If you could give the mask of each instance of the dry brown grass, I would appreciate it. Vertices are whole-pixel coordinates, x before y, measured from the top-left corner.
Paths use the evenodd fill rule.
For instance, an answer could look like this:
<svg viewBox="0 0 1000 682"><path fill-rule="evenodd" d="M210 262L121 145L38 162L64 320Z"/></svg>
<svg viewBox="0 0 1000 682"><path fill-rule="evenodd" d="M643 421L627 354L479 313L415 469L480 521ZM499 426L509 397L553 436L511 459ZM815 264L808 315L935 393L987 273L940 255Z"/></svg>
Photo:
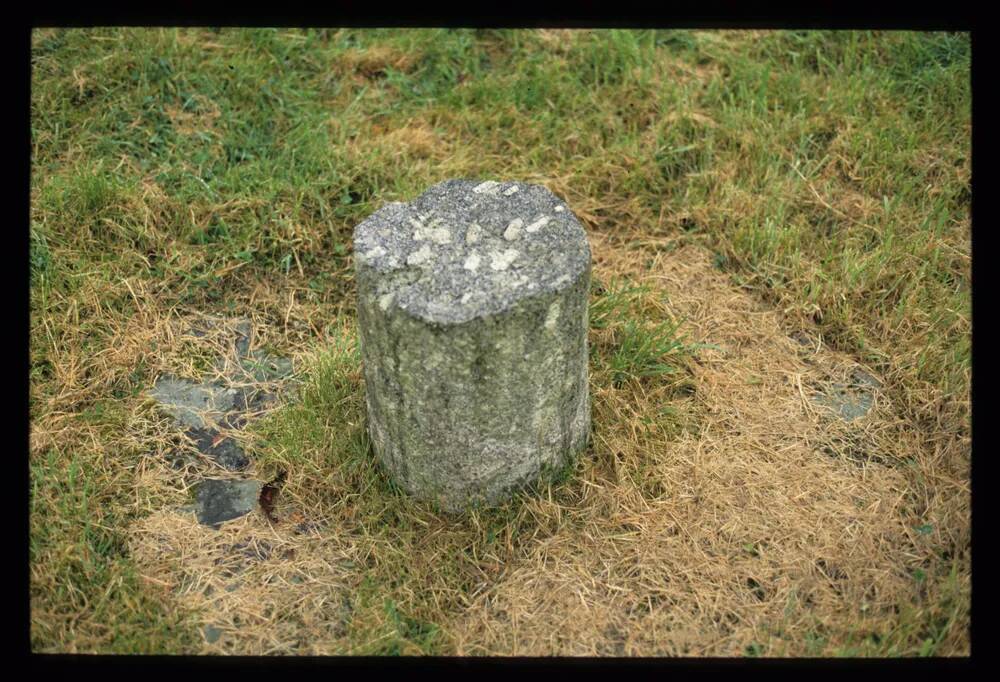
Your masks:
<svg viewBox="0 0 1000 682"><path fill-rule="evenodd" d="M356 49L346 50L341 56L339 64L349 72L356 73L365 78L375 78L384 76L387 69L391 68L403 72L407 72L413 69L416 64L418 56L387 46L373 46L363 49Z"/></svg>
<svg viewBox="0 0 1000 682"><path fill-rule="evenodd" d="M215 122L221 115L218 105L205 96L193 95L192 100L197 110L189 111L181 107L167 107L166 112L178 132L185 135L192 135L200 133L209 133L218 134L215 130Z"/></svg>
<svg viewBox="0 0 1000 682"><path fill-rule="evenodd" d="M968 544L968 482L943 465L959 444L932 443L900 418L888 395L879 391L869 416L846 424L809 399L822 383L841 378L857 365L811 336L809 348L790 338L779 314L737 289L698 246L669 251L634 248L592 232L596 278L624 277L651 286L645 309L682 317L693 341L706 344L693 366L694 399L681 399L656 383L636 381L616 389L598 371L594 377L594 444L573 480L514 506L514 518L491 544L477 517L449 519L407 501L400 511L405 546L394 547L375 532L367 532L348 500L362 494L332 472L299 468L283 492L282 521L273 526L260 513L214 531L168 509L142 520L132 533L132 549L149 583L167 588L180 604L225 633L201 652L316 654L369 652L394 635L379 598L361 604L366 574L385 577L386 566L406 566L408 575L395 595L401 607L440 627L440 651L462 655L743 655L757 646L770 655L826 654L862 643L872 632L888 639L917 611L948 603L955 611L943 617L968 619L968 566L960 567L952 599L922 593L952 567L933 553ZM668 431L647 419L666 404L683 414L692 427ZM952 655L968 654L970 641L962 628L951 628L939 651ZM924 513L914 517L912 497L923 496ZM916 531L928 519L936 520L929 535ZM929 574L925 583L912 579L917 568ZM406 642L399 653L424 653ZM359 646L358 631L370 636ZM310 532L303 519L321 528Z"/></svg>

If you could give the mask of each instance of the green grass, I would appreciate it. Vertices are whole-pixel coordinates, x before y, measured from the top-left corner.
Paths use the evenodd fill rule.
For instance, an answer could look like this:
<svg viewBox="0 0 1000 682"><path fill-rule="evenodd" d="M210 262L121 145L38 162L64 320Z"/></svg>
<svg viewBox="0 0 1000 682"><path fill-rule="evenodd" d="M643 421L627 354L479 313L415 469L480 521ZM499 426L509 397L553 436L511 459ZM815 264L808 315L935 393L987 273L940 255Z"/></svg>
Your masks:
<svg viewBox="0 0 1000 682"><path fill-rule="evenodd" d="M677 325L667 322L660 323L650 328L645 328L633 320L625 322L615 350L610 359L610 366L613 376L613 385L620 386L627 378L656 377L677 372L677 366L662 361L667 356L677 353L685 347L676 337Z"/></svg>
<svg viewBox="0 0 1000 682"><path fill-rule="evenodd" d="M149 447L128 416L151 381L156 348L130 344L127 332L136 320L195 310L229 313L251 307L276 327L307 309L323 334L352 317L350 238L353 226L383 202L410 198L432 183L454 176L546 179L584 216L589 228L619 239L669 237L711 249L732 279L784 314L790 325L816 326L826 342L880 371L902 414L954 443L968 438L971 361L971 128L970 47L968 34L903 32L738 32L619 30L558 34L517 30L36 29L32 39L30 272L31 276L30 399L32 431L44 434L30 452L32 647L41 651L182 651L197 638L178 613L140 583L118 530L171 499L169 490L146 493L137 506L132 473ZM379 492L356 500L375 525L406 532L391 510L405 501L368 463L350 355L333 353L316 367L315 379L269 433L260 466L318 472L332 467L344 487ZM692 351L676 321L653 319L641 300L647 293L622 281L595 295L590 319L601 340L594 361L619 388L633 382L680 381ZM378 652L438 651L433 619L402 595L375 590L371 623L392 624ZM943 602L912 614L912 622L936 622L846 652L905 654L934 652L956 620ZM316 343L315 332L293 327L286 344ZM373 630L352 634L359 646L376 637ZM961 478L966 456L944 474ZM934 483L913 478L915 488L926 493ZM768 652L759 642L747 654Z"/></svg>
<svg viewBox="0 0 1000 682"><path fill-rule="evenodd" d="M613 387L621 387L626 381L652 377L660 381L671 381L679 386L684 385L684 378L668 376L678 374L699 345L686 342L681 331L682 321L669 319L657 321L655 316L648 308L649 286L633 286L627 281L614 280L606 286L595 280L592 284L592 301L589 307L589 322L592 329L610 332L600 336L598 343L592 347L591 359L596 369L609 371Z"/></svg>

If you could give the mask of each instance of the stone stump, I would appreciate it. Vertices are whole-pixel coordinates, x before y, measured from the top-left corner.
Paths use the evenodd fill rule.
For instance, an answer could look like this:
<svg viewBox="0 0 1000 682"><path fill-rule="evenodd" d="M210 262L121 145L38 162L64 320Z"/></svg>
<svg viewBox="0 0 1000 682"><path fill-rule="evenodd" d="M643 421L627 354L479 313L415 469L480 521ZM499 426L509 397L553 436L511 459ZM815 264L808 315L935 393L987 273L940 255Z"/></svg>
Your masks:
<svg viewBox="0 0 1000 682"><path fill-rule="evenodd" d="M451 180L435 185L410 203L388 203L356 227L354 235L360 345L364 370L368 431L379 459L402 488L421 499L434 500L447 512L500 503L518 488L570 463L587 444L590 426L587 329L591 254L584 230L564 202L542 186L512 182Z"/></svg>

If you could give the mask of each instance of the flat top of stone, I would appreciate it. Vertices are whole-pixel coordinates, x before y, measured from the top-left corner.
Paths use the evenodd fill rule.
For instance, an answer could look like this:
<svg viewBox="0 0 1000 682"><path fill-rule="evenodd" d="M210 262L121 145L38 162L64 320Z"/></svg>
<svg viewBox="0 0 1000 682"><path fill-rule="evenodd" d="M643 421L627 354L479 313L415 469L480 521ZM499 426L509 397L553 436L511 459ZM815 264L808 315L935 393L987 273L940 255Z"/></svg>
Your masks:
<svg viewBox="0 0 1000 682"><path fill-rule="evenodd" d="M396 306L419 318L438 323L455 323L503 311L522 298L566 288L589 266L591 254L584 229L565 203L543 186L517 182L449 180L433 186L411 202L386 204L357 226L354 232L354 255L359 267L370 267L383 276L376 286L380 308Z"/></svg>

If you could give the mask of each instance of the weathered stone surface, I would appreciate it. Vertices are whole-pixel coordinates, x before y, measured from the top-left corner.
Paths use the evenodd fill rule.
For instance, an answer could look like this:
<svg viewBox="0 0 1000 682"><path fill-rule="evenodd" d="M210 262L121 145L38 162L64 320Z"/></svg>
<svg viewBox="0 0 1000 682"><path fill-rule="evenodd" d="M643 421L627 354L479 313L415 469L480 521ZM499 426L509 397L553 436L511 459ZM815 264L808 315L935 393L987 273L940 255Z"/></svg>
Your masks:
<svg viewBox="0 0 1000 682"><path fill-rule="evenodd" d="M511 491L536 478L542 469L562 467L587 444L590 422L587 362L587 309L591 255L584 230L565 204L544 187L524 183L452 180L434 186L411 203L390 203L355 228L354 247L358 289L358 311L370 435L379 458L404 489L454 512L475 503L495 504Z"/></svg>
<svg viewBox="0 0 1000 682"><path fill-rule="evenodd" d="M188 330L196 338L222 334L222 355L216 361L217 377L209 381L196 382L167 375L158 378L148 394L183 430L199 452L227 470L239 472L248 468L250 459L238 442L226 435L220 435L220 430L242 430L251 419L261 414L276 403L293 369L292 361L261 349L249 350L254 331L251 320L243 318L230 319L203 318ZM174 448L166 456L174 468L182 468L193 461L186 454L187 448Z"/></svg>
<svg viewBox="0 0 1000 682"><path fill-rule="evenodd" d="M202 453L216 462L225 469L233 471L245 470L249 465L250 461L239 444L231 438L221 436L216 429L191 428L186 433L193 440L197 449Z"/></svg>
<svg viewBox="0 0 1000 682"><path fill-rule="evenodd" d="M207 643L216 643L223 633L221 629L220 629L210 624L202 627L202 633Z"/></svg>
<svg viewBox="0 0 1000 682"><path fill-rule="evenodd" d="M158 378L149 395L162 405L167 412L183 425L194 428L206 428L232 408L237 398L237 391L214 383L198 384L168 376Z"/></svg>
<svg viewBox="0 0 1000 682"><path fill-rule="evenodd" d="M834 383L824 386L821 393L814 395L812 399L816 403L834 412L842 419L846 421L852 421L866 415L872 407L874 402L874 389L880 387L880 382L862 369L855 369L851 374L848 384Z"/></svg>
<svg viewBox="0 0 1000 682"><path fill-rule="evenodd" d="M195 510L200 524L213 526L243 516L252 511L257 505L262 485L260 481L248 480L205 479L197 486Z"/></svg>

